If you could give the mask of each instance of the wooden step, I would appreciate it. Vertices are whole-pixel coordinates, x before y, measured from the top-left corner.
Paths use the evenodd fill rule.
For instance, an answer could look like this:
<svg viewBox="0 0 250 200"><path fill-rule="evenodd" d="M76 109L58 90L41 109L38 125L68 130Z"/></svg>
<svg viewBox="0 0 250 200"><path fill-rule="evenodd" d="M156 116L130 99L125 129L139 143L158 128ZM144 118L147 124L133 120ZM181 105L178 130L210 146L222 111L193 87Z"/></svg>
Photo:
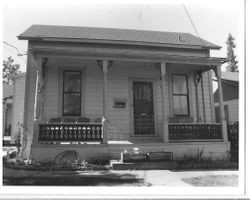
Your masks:
<svg viewBox="0 0 250 200"><path fill-rule="evenodd" d="M177 165L177 163L173 161L167 162L136 162L124 163L121 161L117 161L111 160L110 163L113 170L159 170L164 169L164 170L168 169L169 170L176 169Z"/></svg>

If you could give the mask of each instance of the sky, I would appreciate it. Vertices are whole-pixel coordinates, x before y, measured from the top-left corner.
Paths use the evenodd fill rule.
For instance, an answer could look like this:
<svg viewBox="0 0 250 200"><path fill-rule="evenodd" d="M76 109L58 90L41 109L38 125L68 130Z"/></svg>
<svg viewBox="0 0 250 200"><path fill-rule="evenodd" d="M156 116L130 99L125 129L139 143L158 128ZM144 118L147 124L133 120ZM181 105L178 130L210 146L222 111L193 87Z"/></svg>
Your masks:
<svg viewBox="0 0 250 200"><path fill-rule="evenodd" d="M170 1L154 3L158 1L146 1L135 4L122 3L117 4L111 2L102 4L97 2L91 3L84 1L59 1L62 3L51 3L46 0L35 3L26 0L22 1L4 1L3 6L3 41L18 48L18 50L5 44L3 46L3 60L9 56L13 57L16 63L20 64L22 72L26 70L26 56L17 56L18 53L24 53L27 49L27 41L19 40L16 37L23 32L33 24L61 25L70 26L84 26L101 27L122 28L146 30L164 31L173 32L187 32L196 35L195 31L180 0L177 4ZM238 47L237 42L239 41L240 33L239 28L240 24L241 0L229 0L225 1L221 0L200 1L198 2L190 1L185 1L185 5L200 36L202 38L218 45L222 46L222 50L215 50L211 52L211 56L220 57L226 57L226 38L230 32L236 39L236 56L238 52Z"/></svg>

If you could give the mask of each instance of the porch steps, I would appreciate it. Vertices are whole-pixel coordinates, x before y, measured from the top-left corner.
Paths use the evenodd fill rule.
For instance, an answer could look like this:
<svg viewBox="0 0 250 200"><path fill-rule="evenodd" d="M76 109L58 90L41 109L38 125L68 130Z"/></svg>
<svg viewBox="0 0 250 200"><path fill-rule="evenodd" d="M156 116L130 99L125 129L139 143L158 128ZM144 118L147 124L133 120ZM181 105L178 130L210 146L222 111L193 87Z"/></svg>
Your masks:
<svg viewBox="0 0 250 200"><path fill-rule="evenodd" d="M110 163L113 170L167 170L165 169L171 170L176 169L177 165L177 163L173 161L151 162L153 161L147 162L129 162L123 163L125 162L115 160L111 160Z"/></svg>

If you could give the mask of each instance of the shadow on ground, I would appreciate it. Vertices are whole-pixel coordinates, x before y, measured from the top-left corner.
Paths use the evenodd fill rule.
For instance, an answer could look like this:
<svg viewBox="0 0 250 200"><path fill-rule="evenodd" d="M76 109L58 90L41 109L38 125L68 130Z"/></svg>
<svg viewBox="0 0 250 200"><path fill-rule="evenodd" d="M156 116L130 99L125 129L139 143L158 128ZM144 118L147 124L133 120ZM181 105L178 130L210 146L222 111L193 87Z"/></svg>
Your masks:
<svg viewBox="0 0 250 200"><path fill-rule="evenodd" d="M132 174L121 174L101 172L93 175L81 174L69 176L69 175L65 176L59 175L54 174L53 176L41 177L37 176L25 177L3 177L3 185L8 186L20 185L43 186L150 186L150 185L146 183L143 179L139 178Z"/></svg>

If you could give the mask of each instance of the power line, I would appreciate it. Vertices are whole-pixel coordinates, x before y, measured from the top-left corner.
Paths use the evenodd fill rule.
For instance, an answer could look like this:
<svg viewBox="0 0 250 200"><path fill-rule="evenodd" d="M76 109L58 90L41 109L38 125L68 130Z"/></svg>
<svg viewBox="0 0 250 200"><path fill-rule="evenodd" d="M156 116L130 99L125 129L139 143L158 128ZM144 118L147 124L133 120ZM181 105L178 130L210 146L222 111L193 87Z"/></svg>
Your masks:
<svg viewBox="0 0 250 200"><path fill-rule="evenodd" d="M196 34L200 40L203 47L203 42L195 26L189 13L185 5L183 3L184 10L185 10L188 17L196 33Z"/></svg>
<svg viewBox="0 0 250 200"><path fill-rule="evenodd" d="M27 53L27 52L23 50L18 48L15 46L8 43L4 41L3 42L3 43L13 48L14 48L18 51L20 51L20 50L26 53Z"/></svg>
<svg viewBox="0 0 250 200"><path fill-rule="evenodd" d="M25 61L26 63L26 59L18 56L16 52L13 51L5 46L4 46L6 49L7 50L13 54L14 55L19 57L16 58L19 58Z"/></svg>

